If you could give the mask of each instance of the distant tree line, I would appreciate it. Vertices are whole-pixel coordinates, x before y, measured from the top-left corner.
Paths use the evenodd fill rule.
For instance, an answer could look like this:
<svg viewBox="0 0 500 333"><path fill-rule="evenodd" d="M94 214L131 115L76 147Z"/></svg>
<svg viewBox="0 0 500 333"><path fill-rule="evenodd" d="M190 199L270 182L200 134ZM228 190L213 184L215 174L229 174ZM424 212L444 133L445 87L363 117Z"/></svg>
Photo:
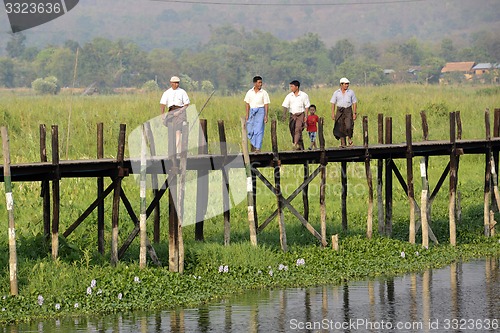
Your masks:
<svg viewBox="0 0 500 333"><path fill-rule="evenodd" d="M281 40L269 33L259 31L247 32L230 26L212 29L211 38L206 44L191 49L154 49L148 52L141 49L137 44L124 40L113 41L103 38L96 38L81 45L77 41L69 40L62 45L50 45L42 49L27 46L23 33L12 34L6 47L7 57L0 57L0 86L11 88L16 87L30 87L37 78L55 77L61 87L84 87L94 84L101 90L111 90L117 87L142 87L146 82L149 88L152 80L161 87L167 86L170 75L180 75L185 88L193 90L217 90L228 93L244 90L251 86L251 78L257 74L263 76L267 87L286 87L289 81L296 79L307 85L337 85L338 79L345 76L357 84L378 85L394 82L416 82L437 83L444 63L451 61L500 62L500 35L489 32L476 33L467 46L457 47L452 39L446 38L437 44L423 42L415 38L376 45L369 43L357 46L347 39L339 40L329 49L318 35L310 33L292 41ZM407 72L410 68L419 66L418 74ZM391 75L383 69L392 69L391 73L400 73Z"/></svg>

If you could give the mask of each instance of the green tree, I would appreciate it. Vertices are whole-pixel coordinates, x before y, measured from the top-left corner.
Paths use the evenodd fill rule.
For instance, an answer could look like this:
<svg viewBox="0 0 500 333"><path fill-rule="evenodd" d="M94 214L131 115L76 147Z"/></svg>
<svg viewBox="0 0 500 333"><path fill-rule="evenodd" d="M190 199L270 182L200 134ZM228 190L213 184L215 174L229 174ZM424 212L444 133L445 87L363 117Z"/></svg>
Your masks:
<svg viewBox="0 0 500 333"><path fill-rule="evenodd" d="M11 37L9 41L7 42L6 49L8 56L12 58L17 58L21 57L25 49L25 45L26 37L22 32L17 32L19 33L9 33Z"/></svg>
<svg viewBox="0 0 500 333"><path fill-rule="evenodd" d="M8 58L0 58L0 85L5 87L10 88L14 87L14 80L15 76L14 71L14 63L12 59Z"/></svg>
<svg viewBox="0 0 500 333"><path fill-rule="evenodd" d="M355 46L347 39L342 39L344 40L337 41L335 45L330 49L329 54L330 59L334 65L339 65L348 59L348 58L353 56L355 51Z"/></svg>

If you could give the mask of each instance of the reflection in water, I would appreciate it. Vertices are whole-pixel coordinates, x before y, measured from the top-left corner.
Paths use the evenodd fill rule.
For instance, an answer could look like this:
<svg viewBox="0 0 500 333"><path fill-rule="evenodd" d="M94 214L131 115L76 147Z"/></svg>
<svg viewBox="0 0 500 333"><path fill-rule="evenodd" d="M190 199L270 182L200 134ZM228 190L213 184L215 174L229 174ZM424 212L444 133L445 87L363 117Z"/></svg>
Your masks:
<svg viewBox="0 0 500 333"><path fill-rule="evenodd" d="M453 264L446 268L405 275L400 277L348 283L342 286L326 286L305 289L263 290L236 296L217 304L205 305L195 309L179 309L154 313L138 313L120 314L98 318L94 317L56 320L37 323L16 325L0 328L0 332L114 332L118 333L141 332L312 332L400 332L431 332L498 331L500 316L500 282L499 259L490 258L480 261ZM456 324L465 323L464 330L453 326L454 319ZM487 319L491 330L486 329Z"/></svg>

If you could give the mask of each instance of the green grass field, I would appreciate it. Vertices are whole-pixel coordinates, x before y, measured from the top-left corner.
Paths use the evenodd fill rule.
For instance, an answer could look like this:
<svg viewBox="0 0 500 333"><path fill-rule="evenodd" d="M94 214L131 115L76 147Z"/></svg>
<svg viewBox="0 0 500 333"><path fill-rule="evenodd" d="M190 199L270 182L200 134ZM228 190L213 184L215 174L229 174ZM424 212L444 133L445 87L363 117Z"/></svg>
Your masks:
<svg viewBox="0 0 500 333"><path fill-rule="evenodd" d="M342 251L320 250L318 241L285 209L285 222L290 251L286 254L281 253L276 219L258 236L259 246L256 250L250 246L245 200L231 210L231 246L223 247L223 215L214 216L205 222L205 243L194 242L194 225L186 226L183 231L186 250L186 274L182 277L169 273L163 268L149 267L142 271L138 269L139 239L135 240L118 268L109 266L109 252L111 233L111 197L106 198L105 257L97 254L97 213L93 213L66 239L60 240L60 259L54 262L50 258L50 246L43 241L43 221L39 182L13 183L18 254L20 298L1 300L0 322L54 316L54 306L41 312L35 303L40 293L55 303L65 298L65 314L118 311L144 307L156 308L198 303L246 288L296 286L306 286L385 274L394 274L447 264L457 259L500 254L499 238L487 239L482 236L483 214L484 156L461 156L458 189L461 194L462 218L457 231L457 248L448 247L448 180L434 202L432 213L432 227L441 245L422 252L420 257L401 263L398 258L400 251L420 251L420 246L407 244L409 212L407 197L394 177L393 240L377 236L377 210L375 204L374 219L374 241L365 239L368 194L363 163L348 164L348 208L349 232L343 232L341 226L341 204L340 165L331 162L327 168L327 235L340 233ZM143 123L158 116L160 93L95 96L81 96L67 92L54 96L37 96L27 92L20 94L9 91L0 91L0 125L9 128L12 164L39 161L39 124L47 125L47 155L50 159L50 125L59 125L60 159L87 159L96 157L96 123L104 123L105 157L116 157L119 125L125 122L128 134ZM461 111L464 139L485 138L484 109L489 108L493 125L493 109L500 107L500 87L468 87L405 85L406 86L352 87L358 98L358 118L356 122L354 140L356 144L362 143L361 118L366 115L369 120L369 142L377 142L377 114L393 117L393 143L405 142L405 116L412 114L413 142L422 140L420 111L427 111L430 140L449 140L449 111ZM244 116L243 94L232 96L219 96L215 93L200 117L208 120L208 134L211 152L218 153L217 120L224 120L227 140L235 150L239 150L241 143L240 117ZM96 197L96 179L62 179L61 184L61 233L79 216ZM332 133L333 124L329 102L333 89L305 89L313 104L317 105L318 115L325 118L326 147L339 146ZM286 262L291 264L301 257L318 265L305 271L291 271L279 279L271 281L253 275L255 271ZM278 139L280 150L290 150L291 144L287 124L281 121L281 104L287 91L272 91L270 116L278 121ZM96 275L100 283L108 283L107 297L101 300L85 298L86 305L76 311L71 305L85 295L86 286L82 286L74 280L93 280ZM161 243L154 246L163 264L168 262L168 205L165 197L161 203ZM127 288L128 279L135 274L139 275L148 293L137 295L129 289L130 302L126 304L117 304L111 293ZM286 197L303 181L303 166L284 166L281 182ZM259 181L257 202L259 221L263 221L276 207L276 198ZM7 223L0 239L0 263L4 268L0 277L0 291L7 296L9 288ZM319 178L309 185L310 203L310 223L319 231ZM430 188L434 188L448 161L448 157L431 157L429 168ZM139 215L139 188L132 176L124 180L123 188ZM134 226L122 206L120 210L120 245ZM207 94L192 92L189 97L199 110L208 98ZM418 160L414 159L415 194L418 203L420 195ZM222 277L215 272L219 265L230 265L232 274ZM264 138L263 151L271 149L269 123ZM220 192L219 174L214 172L213 194ZM157 290L156 284L169 284L175 290L166 292ZM0 218L7 222L5 202L0 202ZM300 195L292 202L299 212L304 208ZM194 286L188 276L202 276L205 281ZM401 173L406 174L406 161L396 161ZM234 169L228 177L236 180L241 174ZM272 169L262 170L268 179L272 179ZM376 162L372 162L372 175L376 175ZM147 229L152 240L152 223ZM189 201L185 209L193 209ZM148 190L148 202L153 197ZM127 147L125 156L131 156Z"/></svg>

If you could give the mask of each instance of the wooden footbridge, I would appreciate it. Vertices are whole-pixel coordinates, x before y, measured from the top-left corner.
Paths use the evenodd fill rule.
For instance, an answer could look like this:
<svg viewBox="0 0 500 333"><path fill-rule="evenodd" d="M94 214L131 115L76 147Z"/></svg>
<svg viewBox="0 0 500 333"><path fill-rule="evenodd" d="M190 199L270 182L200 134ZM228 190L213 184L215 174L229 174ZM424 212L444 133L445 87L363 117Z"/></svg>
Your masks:
<svg viewBox="0 0 500 333"><path fill-rule="evenodd" d="M97 197L81 215L61 234L67 238L97 208L98 214L98 251L104 254L104 200L109 194L113 197L112 214L111 260L114 264L122 257L134 239L141 234L141 266L145 266L147 250L154 263L161 265L153 246L145 233L146 219L153 215L154 233L153 243L160 243L160 200L168 191L169 203L169 269L182 273L184 265L184 248L182 238L183 184L187 170L197 170L199 176L215 169L222 173L223 185L229 191L227 162L239 157L243 157L247 180L248 217L251 243L257 246L257 237L276 217L279 225L281 246L285 252L287 248L284 208L288 209L317 239L322 246L327 246L325 193L327 165L331 163L341 163L341 184L342 228L347 231L347 162L364 162L368 193L366 236L372 238L373 222L374 188L377 194L379 234L390 236L392 232L393 174L409 198L409 242L415 243L416 233L421 229L423 246L427 247L430 239L437 242L430 226L430 205L447 178L449 179L449 214L450 244L456 245L456 206L457 180L460 156L464 154L485 154L484 219L484 235L494 235L494 222L491 202L493 197L500 208L497 180L498 153L500 149L500 109L495 109L492 136L489 110L485 110L485 138L473 140L462 140L462 126L459 112L449 113L450 126L449 141L428 141L428 127L425 112L421 112L423 142L413 142L411 115L406 115L406 143L392 143L392 118L378 114L378 142L373 144L368 141L368 117L362 119L363 145L325 149L322 118L319 124L319 149L312 151L279 151L276 131L276 120L271 123L272 152L248 153L245 123L242 118L242 153L228 154L223 120L218 122L220 154L208 154L206 120L200 120L201 129L198 155L187 155L188 125L184 125L180 154L176 152L175 139L169 137L168 156L156 156L154 139L149 123L143 125L143 153L140 159L124 158L126 125L121 124L118 142L117 157L112 159L103 157L103 124L97 124L97 159L77 160L59 160L58 126L51 126L51 162L46 155L46 126L40 124L40 162L10 165L7 132L3 129L4 164L1 168L0 180L9 186L10 182L41 181L43 204L44 233L52 238L52 257L57 258L60 227L60 180L64 178L96 178ZM153 200L146 206L145 188L141 186L141 212L135 212L122 187L122 180L134 172L141 174L142 186L147 175L153 184ZM276 197L277 209L265 219L256 215L256 185L258 178ZM281 190L281 168L285 165L304 165L303 182L286 198ZM206 177L199 177L196 196L197 220L195 238L203 241L203 216L207 207L208 185ZM318 175L320 179L320 232L308 222L309 210L308 186ZM448 156L449 160L435 188L430 192L427 180L427 164L429 156ZM118 225L120 200L136 226L122 245L118 245ZM422 192L420 206L414 197L413 159L421 156ZM230 243L230 209L228 191L223 191L224 231L224 244ZM290 202L302 192L304 211L300 213ZM406 175L402 174L394 162L397 158L406 160ZM274 168L273 179L268 179L260 172L261 168ZM370 166L372 159L378 162L375 186ZM157 184L159 174L168 175L164 184ZM109 176L113 182L105 188L103 180ZM145 149L150 157L146 158Z"/></svg>

